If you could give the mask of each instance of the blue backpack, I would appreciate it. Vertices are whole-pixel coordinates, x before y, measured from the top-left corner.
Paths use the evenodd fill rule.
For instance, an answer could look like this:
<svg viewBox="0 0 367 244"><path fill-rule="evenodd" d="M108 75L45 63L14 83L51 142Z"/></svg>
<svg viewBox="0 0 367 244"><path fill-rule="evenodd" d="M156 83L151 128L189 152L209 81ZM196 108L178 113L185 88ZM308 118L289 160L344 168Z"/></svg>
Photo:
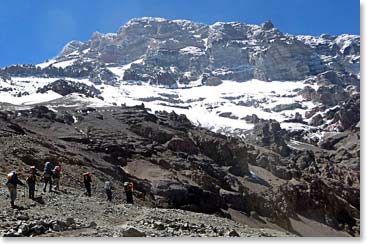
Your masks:
<svg viewBox="0 0 367 244"><path fill-rule="evenodd" d="M51 162L47 162L45 165L44 170L45 173L51 175L53 174L52 169L53 168Z"/></svg>

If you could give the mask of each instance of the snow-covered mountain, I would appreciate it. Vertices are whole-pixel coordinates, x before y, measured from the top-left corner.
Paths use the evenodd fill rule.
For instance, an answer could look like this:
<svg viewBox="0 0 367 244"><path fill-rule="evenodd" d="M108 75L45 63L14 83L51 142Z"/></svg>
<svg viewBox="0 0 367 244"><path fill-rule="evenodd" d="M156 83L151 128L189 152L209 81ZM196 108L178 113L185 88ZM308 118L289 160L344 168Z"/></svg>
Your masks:
<svg viewBox="0 0 367 244"><path fill-rule="evenodd" d="M344 130L342 122L332 115L350 95L359 94L359 76L360 40L359 36L351 35L332 36L324 34L318 37L308 36L298 36L282 33L269 21L260 25L252 25L234 22L226 23L219 22L209 25L183 20L168 20L160 18L142 18L131 20L120 28L117 33L94 33L88 42L73 41L67 44L58 56L43 63L35 65L14 65L0 69L0 101L3 107L45 104L55 108L59 106L87 106L136 105L142 103L153 112L159 110L174 111L179 114L184 114L194 123L217 132L243 135L262 119L274 119L281 123L282 128L291 130L306 131L308 140L317 140L323 132Z"/></svg>
<svg viewBox="0 0 367 244"><path fill-rule="evenodd" d="M116 189L122 189L124 181L132 181L139 204L145 203L150 206L181 209L230 217L235 221L273 228L277 225L298 235L328 235L345 234L359 237L360 228L360 37L352 35L297 36L281 32L269 21L258 26L232 22L207 25L184 20L169 20L158 18L131 19L115 33L102 34L94 33L88 42L73 41L67 44L58 56L37 65L14 65L0 69L0 162L0 172L8 172L12 167L23 173L32 164L42 171L45 161L62 162L65 175L63 184L79 192L81 170L93 172L96 193L104 197L103 185L106 179L112 179ZM14 216L6 214L4 221L9 222ZM12 236L15 229L9 225L8 235ZM99 228L107 223L97 221Z"/></svg>

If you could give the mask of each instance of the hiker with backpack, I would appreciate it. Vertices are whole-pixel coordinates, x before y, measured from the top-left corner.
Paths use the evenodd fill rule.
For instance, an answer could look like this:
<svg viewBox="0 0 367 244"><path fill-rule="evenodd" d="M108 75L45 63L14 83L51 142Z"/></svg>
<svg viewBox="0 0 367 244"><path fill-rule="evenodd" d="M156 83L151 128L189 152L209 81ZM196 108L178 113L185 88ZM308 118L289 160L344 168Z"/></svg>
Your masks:
<svg viewBox="0 0 367 244"><path fill-rule="evenodd" d="M52 173L53 171L53 182L55 186L54 189L57 191L61 190L59 189L61 176L61 165L57 165L53 170Z"/></svg>
<svg viewBox="0 0 367 244"><path fill-rule="evenodd" d="M86 195L89 197L91 197L91 185L92 179L91 181L91 176L90 172L87 172L83 174L83 178L84 184L86 191Z"/></svg>
<svg viewBox="0 0 367 244"><path fill-rule="evenodd" d="M24 186L25 188L25 184L19 180L15 171L13 171L7 175L7 181L6 185L8 188L10 196L11 207L14 208L16 208L16 206L14 203L17 197L17 186L18 184Z"/></svg>
<svg viewBox="0 0 367 244"><path fill-rule="evenodd" d="M37 173L37 170L35 166L31 166L30 171L30 175L27 177L26 181L28 185L29 193L29 198L33 200L35 199L35 192L36 188L37 176L39 176L41 175Z"/></svg>
<svg viewBox="0 0 367 244"><path fill-rule="evenodd" d="M110 181L106 181L105 184L104 188L105 188L106 193L107 197L107 200L111 202L112 200L112 185Z"/></svg>
<svg viewBox="0 0 367 244"><path fill-rule="evenodd" d="M124 189L126 196L126 202L129 204L134 204L133 197L133 183L131 182L124 182Z"/></svg>
<svg viewBox="0 0 367 244"><path fill-rule="evenodd" d="M49 192L52 192L52 177L53 173L52 171L53 167L51 162L46 162L44 169L44 187L43 191L46 192L47 185L49 184Z"/></svg>

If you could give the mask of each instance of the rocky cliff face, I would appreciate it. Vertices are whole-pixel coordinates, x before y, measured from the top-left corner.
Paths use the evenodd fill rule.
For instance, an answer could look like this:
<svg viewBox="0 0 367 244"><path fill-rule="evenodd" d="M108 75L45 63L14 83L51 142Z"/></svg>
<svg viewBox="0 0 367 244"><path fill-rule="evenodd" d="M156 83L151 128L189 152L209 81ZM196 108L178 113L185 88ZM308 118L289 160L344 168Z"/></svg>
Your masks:
<svg viewBox="0 0 367 244"><path fill-rule="evenodd" d="M122 79L131 79L132 73L137 73L142 80L162 81L156 76L159 71L172 79L166 81L170 84L185 80L196 80L205 74L227 80L245 81L253 78L261 80L302 80L310 76L315 75L327 70L335 70L355 74L359 74L359 37L346 35L338 36L323 35L319 37L295 36L283 33L273 26L271 22L266 22L260 26L237 23L223 23L219 22L212 25L207 25L186 21L174 21L153 18L131 19L127 24L121 27L117 33L105 34L95 33L90 41L83 43L73 41L66 46L59 56L60 60L66 58L71 54L74 54L106 63L128 64L142 58L142 63L132 65Z"/></svg>
<svg viewBox="0 0 367 244"><path fill-rule="evenodd" d="M105 64L122 66L126 65L117 79L128 80L139 80L168 85L183 84L208 76L226 80L246 81L254 78L261 80L301 80L328 70L359 75L360 36L346 35L335 36L323 35L319 37L303 36L296 36L280 32L270 21L260 25L252 25L235 22L226 23L218 22L211 25L207 25L184 20L169 20L158 18L142 18L131 20L120 28L117 33L110 33L106 34L94 33L88 42L72 41L66 45L55 61L75 67L65 72L78 76L96 76L97 80L110 80L114 77L108 70L97 68ZM75 71L82 62L84 66L96 62L93 72ZM61 67L50 63L44 65L45 71L51 75L58 75L58 70L47 70L51 67ZM8 68L7 72L17 72L15 68Z"/></svg>

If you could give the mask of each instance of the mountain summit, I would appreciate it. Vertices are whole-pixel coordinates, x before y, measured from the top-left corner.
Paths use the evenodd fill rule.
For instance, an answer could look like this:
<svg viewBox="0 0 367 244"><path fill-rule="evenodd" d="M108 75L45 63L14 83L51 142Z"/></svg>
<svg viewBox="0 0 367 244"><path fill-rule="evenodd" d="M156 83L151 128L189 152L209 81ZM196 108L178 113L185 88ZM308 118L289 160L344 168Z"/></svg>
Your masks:
<svg viewBox="0 0 367 244"><path fill-rule="evenodd" d="M211 25L207 25L185 20L168 20L160 18L141 18L131 20L119 29L117 33L110 33L106 34L94 33L90 41L85 42L73 41L66 45L56 60L61 61L71 60L75 61L79 59L96 61L106 64L129 65L124 68L120 78L124 80L138 80L154 82L166 85L184 84L207 76L227 80L245 81L250 79L269 80L301 80L328 70L359 74L359 36L345 35L335 36L323 35L319 37L303 36L297 36L283 33L273 26L270 20L260 25L252 25L235 22L218 22Z"/></svg>

